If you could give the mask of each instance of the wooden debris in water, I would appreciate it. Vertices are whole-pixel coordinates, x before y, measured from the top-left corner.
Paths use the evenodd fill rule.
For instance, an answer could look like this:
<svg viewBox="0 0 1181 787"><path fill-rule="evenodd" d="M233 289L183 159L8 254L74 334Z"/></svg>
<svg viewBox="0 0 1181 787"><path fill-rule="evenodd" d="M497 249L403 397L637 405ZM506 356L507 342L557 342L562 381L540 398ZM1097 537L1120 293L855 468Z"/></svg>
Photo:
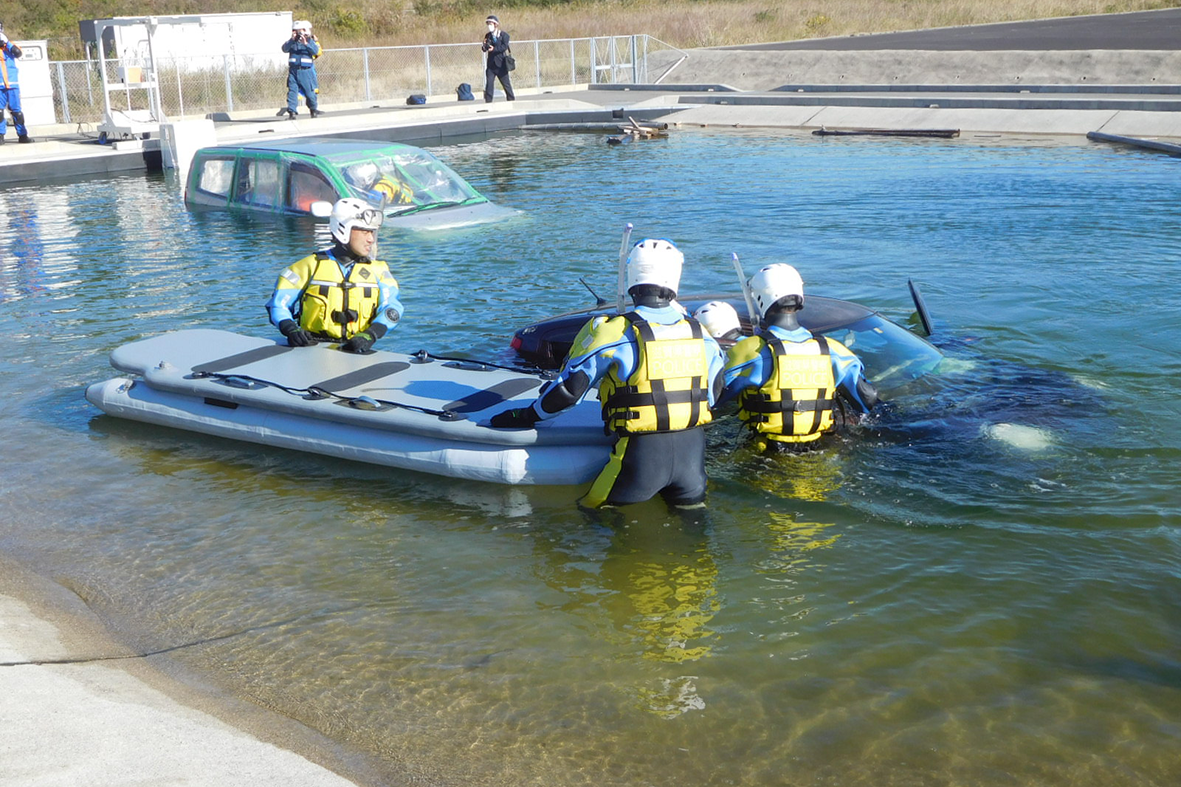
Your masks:
<svg viewBox="0 0 1181 787"><path fill-rule="evenodd" d="M623 134L606 139L609 144L624 144L640 139L650 139L668 137L667 124L662 124L658 126L642 125L636 122L632 117L628 116L628 124L618 128Z"/></svg>

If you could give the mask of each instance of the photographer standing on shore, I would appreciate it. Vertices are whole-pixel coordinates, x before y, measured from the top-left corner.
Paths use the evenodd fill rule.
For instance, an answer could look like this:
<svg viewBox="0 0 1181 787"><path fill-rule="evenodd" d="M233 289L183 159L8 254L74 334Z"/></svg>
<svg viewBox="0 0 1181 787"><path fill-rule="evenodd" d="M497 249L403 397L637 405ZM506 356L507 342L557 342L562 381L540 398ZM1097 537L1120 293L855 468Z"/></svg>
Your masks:
<svg viewBox="0 0 1181 787"><path fill-rule="evenodd" d="M289 55L289 70L287 82L288 92L286 108L279 110L277 116L294 120L297 115L298 95L303 94L312 119L323 114L318 108L318 83L314 61L321 53L321 48L311 30L311 23L307 21L295 21L293 25L291 38L283 43L281 50Z"/></svg>
<svg viewBox="0 0 1181 787"><path fill-rule="evenodd" d="M508 57L510 53L509 45L510 37L506 32L500 30L498 18L494 15L489 15L486 19L487 30L482 45L482 51L486 53L486 59L484 99L486 103L492 103L494 94L495 79L499 79L508 101L514 101L515 97L509 76Z"/></svg>
<svg viewBox="0 0 1181 787"><path fill-rule="evenodd" d="M13 124L18 136L18 143L30 143L34 141L29 137L21 104L16 60L22 56L22 50L4 34L2 22L0 25L0 145L3 141L8 127L3 113L7 109L12 118Z"/></svg>

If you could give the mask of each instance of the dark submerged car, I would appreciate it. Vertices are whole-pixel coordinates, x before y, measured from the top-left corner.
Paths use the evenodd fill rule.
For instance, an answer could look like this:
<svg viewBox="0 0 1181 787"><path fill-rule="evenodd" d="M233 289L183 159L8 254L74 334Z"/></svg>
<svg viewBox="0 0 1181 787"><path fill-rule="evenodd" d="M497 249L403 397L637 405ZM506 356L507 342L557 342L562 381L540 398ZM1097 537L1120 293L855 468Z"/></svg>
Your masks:
<svg viewBox="0 0 1181 787"><path fill-rule="evenodd" d="M943 358L941 351L923 338L863 305L829 297L808 295L804 307L798 314L800 323L815 334L822 334L839 341L860 357L865 365L867 375L884 394L935 370ZM511 346L524 361L543 369L555 369L561 367L580 328L593 316L615 314L613 306L600 300L596 306L555 316L519 329L514 335ZM709 301L725 301L735 308L741 317L744 335L751 335L752 330L743 296L731 294L688 295L677 301L691 313ZM916 294L916 306L922 316L925 310Z"/></svg>

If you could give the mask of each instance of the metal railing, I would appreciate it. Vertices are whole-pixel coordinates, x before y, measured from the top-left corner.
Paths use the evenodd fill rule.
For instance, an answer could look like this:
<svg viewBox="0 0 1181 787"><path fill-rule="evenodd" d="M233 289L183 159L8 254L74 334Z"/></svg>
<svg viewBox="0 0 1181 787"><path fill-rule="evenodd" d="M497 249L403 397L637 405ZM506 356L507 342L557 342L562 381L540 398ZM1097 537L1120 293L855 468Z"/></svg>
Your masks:
<svg viewBox="0 0 1181 787"><path fill-rule="evenodd" d="M98 60L51 62L56 120L62 123L98 123L104 119L103 90L109 91L112 111L149 111L152 91L158 91L164 118L203 117L211 113L269 109L286 105L286 57L277 51L251 55L200 56L189 58L156 57L154 74L140 61L107 60L104 81ZM415 93L436 95L454 91L460 83L469 83L477 96L483 91L484 59L478 43L324 50L316 65L320 97L326 105L397 100ZM540 88L566 85L656 82L685 56L683 52L648 35L618 36L512 42L517 68L512 74L513 88ZM120 79L141 66L137 76L144 81L128 84Z"/></svg>

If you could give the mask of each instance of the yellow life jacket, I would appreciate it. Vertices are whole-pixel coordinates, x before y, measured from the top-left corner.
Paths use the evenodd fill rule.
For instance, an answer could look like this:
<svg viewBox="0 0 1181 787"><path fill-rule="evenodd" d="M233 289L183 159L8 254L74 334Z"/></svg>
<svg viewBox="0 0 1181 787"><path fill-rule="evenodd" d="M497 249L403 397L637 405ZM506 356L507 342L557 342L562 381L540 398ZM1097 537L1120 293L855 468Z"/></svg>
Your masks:
<svg viewBox="0 0 1181 787"><path fill-rule="evenodd" d="M303 328L323 337L334 339L347 339L369 327L376 315L381 296L379 284L383 278L392 278L385 261L355 262L346 279L339 263L330 255L317 253L296 263L292 267L308 264L312 266L312 272L300 298L300 323Z"/></svg>
<svg viewBox="0 0 1181 787"><path fill-rule="evenodd" d="M739 418L749 427L772 441L798 443L814 441L834 428L833 409L836 385L831 363L828 341L822 335L794 345L790 353L781 340L765 333L761 338L772 351L773 370L762 387L744 389L739 396Z"/></svg>
<svg viewBox="0 0 1181 787"><path fill-rule="evenodd" d="M413 204L413 191L404 183L395 180L384 174L372 187L372 191L384 199L386 204L392 205Z"/></svg>
<svg viewBox="0 0 1181 787"><path fill-rule="evenodd" d="M709 362L701 325L690 317L671 325L653 325L634 313L623 315L636 334L638 355L635 369L626 381L619 380L614 367L603 379L599 392L605 426L608 432L623 434L678 431L709 423L712 419L708 401L709 387ZM662 336L655 337L657 328Z"/></svg>

